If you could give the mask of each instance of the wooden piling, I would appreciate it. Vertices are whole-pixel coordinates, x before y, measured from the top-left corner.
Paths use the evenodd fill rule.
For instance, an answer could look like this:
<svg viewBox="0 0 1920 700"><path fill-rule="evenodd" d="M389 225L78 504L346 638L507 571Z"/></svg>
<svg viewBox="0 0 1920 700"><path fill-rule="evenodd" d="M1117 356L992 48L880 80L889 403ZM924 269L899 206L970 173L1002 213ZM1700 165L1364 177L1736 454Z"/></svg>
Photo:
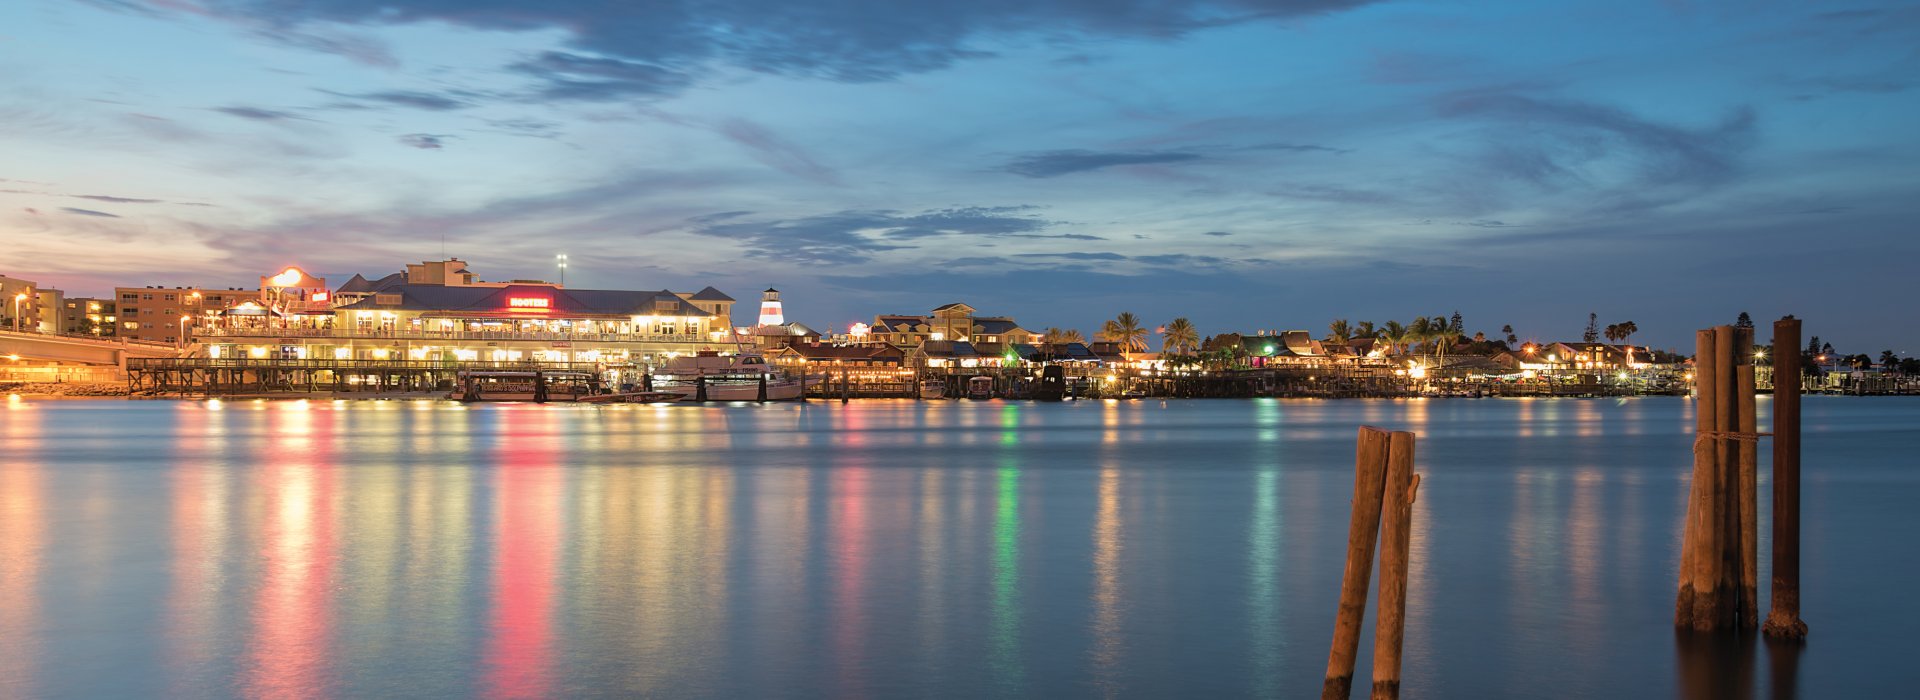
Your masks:
<svg viewBox="0 0 1920 700"><path fill-rule="evenodd" d="M1710 629L1732 629L1740 611L1740 481L1740 451L1733 446L1741 442L1727 436L1740 431L1740 383L1736 378L1740 372L1740 351L1733 326L1714 326L1713 331L1713 352L1718 363L1718 405L1714 419L1715 431L1715 500L1720 520L1716 550L1720 556L1715 588L1718 593L1718 602Z"/></svg>
<svg viewBox="0 0 1920 700"><path fill-rule="evenodd" d="M1717 552L1716 539L1718 516L1713 491L1718 476L1711 442L1697 437L1694 448L1694 462L1682 546L1681 569L1676 603L1675 624L1681 627L1710 628L1712 624L1712 610L1718 605L1713 589L1718 574L1713 570L1718 558L1709 554ZM1705 330L1697 332L1694 370L1696 429L1697 436L1706 436L1716 429L1718 382L1714 331Z"/></svg>
<svg viewBox="0 0 1920 700"><path fill-rule="evenodd" d="M1738 625L1740 629L1751 631L1759 625L1757 614L1757 428L1755 376L1752 362L1753 330L1739 327L1736 337L1736 352L1738 356L1736 383L1736 402L1738 410L1738 431L1746 437L1731 442L1737 452L1737 482L1740 555Z"/></svg>
<svg viewBox="0 0 1920 700"><path fill-rule="evenodd" d="M1350 694L1378 532L1390 443L1389 432L1368 426L1359 428L1356 449L1355 483L1351 507L1349 540L1335 629L1322 694L1322 700L1345 700Z"/></svg>
<svg viewBox="0 0 1920 700"><path fill-rule="evenodd" d="M1762 631L1769 637L1798 639L1806 637L1808 627L1800 618L1799 566L1800 562L1800 422L1801 360L1800 354L1801 320L1788 317L1775 323L1773 367L1773 502L1771 600L1770 613Z"/></svg>
<svg viewBox="0 0 1920 700"><path fill-rule="evenodd" d="M1396 700L1399 696L1407 585L1410 565L1410 541L1413 506L1420 478L1414 473L1415 436L1408 432L1393 432L1391 436L1385 480L1380 538L1380 594L1376 619L1371 698L1375 700Z"/></svg>

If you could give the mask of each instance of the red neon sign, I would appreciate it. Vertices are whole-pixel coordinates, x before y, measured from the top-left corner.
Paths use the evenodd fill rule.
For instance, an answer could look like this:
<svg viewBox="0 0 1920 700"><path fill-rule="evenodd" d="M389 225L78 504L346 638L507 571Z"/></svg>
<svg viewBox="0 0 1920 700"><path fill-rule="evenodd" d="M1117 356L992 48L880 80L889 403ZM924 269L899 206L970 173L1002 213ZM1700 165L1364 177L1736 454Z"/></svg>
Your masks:
<svg viewBox="0 0 1920 700"><path fill-rule="evenodd" d="M511 297L509 301L510 310L519 311L531 311L540 312L548 310L550 306L550 299L542 297Z"/></svg>

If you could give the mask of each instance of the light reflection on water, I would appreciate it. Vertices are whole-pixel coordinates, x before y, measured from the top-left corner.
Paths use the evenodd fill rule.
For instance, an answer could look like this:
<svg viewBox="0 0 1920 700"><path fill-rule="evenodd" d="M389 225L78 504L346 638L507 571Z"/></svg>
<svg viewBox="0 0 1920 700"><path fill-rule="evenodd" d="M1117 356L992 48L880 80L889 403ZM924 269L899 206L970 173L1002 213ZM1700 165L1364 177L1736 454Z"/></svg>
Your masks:
<svg viewBox="0 0 1920 700"><path fill-rule="evenodd" d="M433 402L9 402L0 421L0 697L350 697L392 696L1033 697L1311 696L1320 683L1342 563L1354 427L1366 422L1421 434L1404 676L1407 697L1599 697L1769 693L1772 676L1845 697L1903 692L1885 675L1916 611L1903 586L1920 562L1911 540L1892 538L1920 490L1912 462L1920 400L1807 400L1807 613L1816 637L1802 655L1675 640L1669 620L1688 462L1689 404L1683 400L980 402L641 407L457 406Z"/></svg>

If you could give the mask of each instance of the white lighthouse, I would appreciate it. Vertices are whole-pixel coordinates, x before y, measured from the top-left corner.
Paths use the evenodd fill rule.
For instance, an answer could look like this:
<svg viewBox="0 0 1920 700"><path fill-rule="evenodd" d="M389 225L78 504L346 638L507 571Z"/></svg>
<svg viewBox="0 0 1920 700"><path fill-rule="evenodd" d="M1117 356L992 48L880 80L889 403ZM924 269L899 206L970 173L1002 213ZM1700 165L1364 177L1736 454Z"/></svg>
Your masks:
<svg viewBox="0 0 1920 700"><path fill-rule="evenodd" d="M774 326L779 326L784 323L784 319L780 294L776 289L769 288L763 292L758 325L763 327Z"/></svg>

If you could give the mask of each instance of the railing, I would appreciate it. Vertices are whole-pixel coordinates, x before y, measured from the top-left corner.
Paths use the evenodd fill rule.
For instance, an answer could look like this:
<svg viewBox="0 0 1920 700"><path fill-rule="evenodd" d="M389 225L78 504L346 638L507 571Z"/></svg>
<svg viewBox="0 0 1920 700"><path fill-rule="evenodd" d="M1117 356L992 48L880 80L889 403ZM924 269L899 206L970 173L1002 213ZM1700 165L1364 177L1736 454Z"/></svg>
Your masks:
<svg viewBox="0 0 1920 700"><path fill-rule="evenodd" d="M343 328L235 328L206 327L193 329L193 334L200 338L309 338L486 341L513 340L544 341L691 343L726 342L731 340L714 341L708 336L688 334L636 334L533 331L482 331L460 330L449 331Z"/></svg>
<svg viewBox="0 0 1920 700"><path fill-rule="evenodd" d="M129 358L128 371L179 371L221 369L255 370L262 369L285 370L331 370L341 372L411 370L514 370L518 371L547 370L593 371L602 367L601 363L544 361L464 361L406 360L236 358Z"/></svg>
<svg viewBox="0 0 1920 700"><path fill-rule="evenodd" d="M0 327L0 333L19 336L49 337L54 338L84 340L127 345L140 345L164 348L175 348L177 344L158 341L152 341L116 336L106 336L87 333L45 332L24 330L20 331L14 331L9 328Z"/></svg>

